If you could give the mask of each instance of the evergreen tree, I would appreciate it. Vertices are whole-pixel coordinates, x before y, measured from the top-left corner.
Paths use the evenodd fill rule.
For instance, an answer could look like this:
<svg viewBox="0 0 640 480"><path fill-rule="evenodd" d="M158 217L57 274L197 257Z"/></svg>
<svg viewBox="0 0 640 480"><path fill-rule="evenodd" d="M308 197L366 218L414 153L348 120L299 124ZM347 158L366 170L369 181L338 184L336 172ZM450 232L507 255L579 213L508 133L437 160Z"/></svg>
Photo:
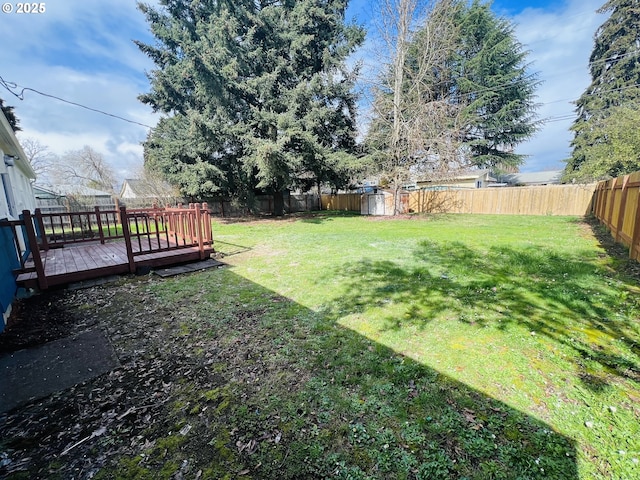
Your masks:
<svg viewBox="0 0 640 480"><path fill-rule="evenodd" d="M638 56L640 49L640 0L610 0L599 9L599 13L610 13L609 17L596 32L594 48L590 57L590 69L592 82L576 103L577 107L577 118L571 128L574 133L572 157L566 161L565 178L587 181L610 177L632 172L640 168L637 158L622 163L612 160L610 153L621 147L620 142L624 142L625 135L615 135L616 147L612 143L615 139L609 135L611 131L619 130L621 122L613 117L625 110L618 107L640 108L640 60ZM623 122L631 128L638 128L628 122Z"/></svg>
<svg viewBox="0 0 640 480"><path fill-rule="evenodd" d="M394 60L384 73L374 104L375 113L367 139L367 145L385 178L395 187L410 182L412 178L442 180L470 167L517 167L524 161L523 156L512 153L515 146L531 137L537 129L538 123L535 119L535 89L539 83L535 74L530 73L526 61L527 53L515 37L512 24L491 11L490 4L475 0L470 4L463 0L432 0L422 18L406 28L404 42L396 42ZM408 12L418 4L414 0L385 0L399 12Z"/></svg>
<svg viewBox="0 0 640 480"><path fill-rule="evenodd" d="M19 121L14 112L14 106L8 106L4 105L4 102L2 98L0 98L0 109L3 113L9 124L14 132L17 132L21 130L19 126Z"/></svg>
<svg viewBox="0 0 640 480"><path fill-rule="evenodd" d="M483 3L479 0L474 0L468 8L459 10L460 44L452 61L455 71L453 81L456 89L465 105L464 110L468 126L464 133L463 143L470 152L472 165L483 167L489 166L516 167L523 163L524 156L513 153L514 147L530 138L537 131L538 123L535 119L535 90L539 83L536 74L528 72L527 53L515 37L513 25L506 19L498 17L491 9L491 3Z"/></svg>
<svg viewBox="0 0 640 480"><path fill-rule="evenodd" d="M358 27L345 25L346 0L255 1L251 0L161 0L159 9L141 5L158 45L137 44L159 67L150 74L151 92L140 97L142 101L168 114L150 134L145 144L145 163L163 172L189 196L230 195L249 204L256 188L276 195L276 213L281 213L283 190L311 182L344 182L346 163L355 147L355 98L353 93L354 73L345 67L345 60L363 40L364 32Z"/></svg>

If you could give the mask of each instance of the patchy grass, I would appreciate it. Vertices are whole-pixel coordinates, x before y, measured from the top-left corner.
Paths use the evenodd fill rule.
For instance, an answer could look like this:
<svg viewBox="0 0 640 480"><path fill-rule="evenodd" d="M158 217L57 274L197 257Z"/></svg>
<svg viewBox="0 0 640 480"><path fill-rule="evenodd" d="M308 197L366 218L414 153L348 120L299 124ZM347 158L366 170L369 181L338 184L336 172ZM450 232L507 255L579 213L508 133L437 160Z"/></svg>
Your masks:
<svg viewBox="0 0 640 480"><path fill-rule="evenodd" d="M500 401L508 408L547 424L548 428L575 442L576 466L580 478L631 478L640 475L639 372L640 338L638 282L616 272L620 261L607 255L588 226L569 217L450 216L404 220L373 221L366 218L324 215L295 222L277 221L217 225L218 248L224 252L229 242L252 249L226 258L235 273L286 297L320 316L320 322L341 326L373 344L375 353L382 347L438 376L458 383L487 399ZM397 393L396 379L376 355L371 359L357 349L329 343L316 350L318 362L327 366L328 381L340 375L338 366L374 370L369 374L359 375L358 386L366 403L380 401L379 370L393 393ZM477 476L488 467L475 462L471 472L461 468L459 455L445 449L442 453L457 464L444 475ZM496 437L535 443L535 439L511 427L496 433ZM481 424L496 423L504 427L504 422L492 418ZM469 410L482 410L476 400ZM424 433L430 436L423 422L418 422ZM463 416L465 410L457 405L455 411ZM496 459L496 450L484 460ZM371 419L377 429L380 418ZM409 417L414 427L417 417ZM430 396L436 406L439 398Z"/></svg>
<svg viewBox="0 0 640 480"><path fill-rule="evenodd" d="M385 220L322 213L293 219L216 223L214 234L228 268L161 280L154 277L67 295L63 301L49 300L48 305L64 304L68 314L95 322L107 331L122 363L121 369L39 405L26 406L24 420L17 411L0 430L6 459L35 458L27 469L32 478L144 478L543 479L639 478L640 472L639 288L636 280L622 273L625 262L607 253L587 224L567 217L448 216ZM55 454L103 426L105 433L78 446L62 462ZM47 418L62 418L58 410L66 415L64 423L78 428L51 425ZM43 443L32 425L50 428Z"/></svg>

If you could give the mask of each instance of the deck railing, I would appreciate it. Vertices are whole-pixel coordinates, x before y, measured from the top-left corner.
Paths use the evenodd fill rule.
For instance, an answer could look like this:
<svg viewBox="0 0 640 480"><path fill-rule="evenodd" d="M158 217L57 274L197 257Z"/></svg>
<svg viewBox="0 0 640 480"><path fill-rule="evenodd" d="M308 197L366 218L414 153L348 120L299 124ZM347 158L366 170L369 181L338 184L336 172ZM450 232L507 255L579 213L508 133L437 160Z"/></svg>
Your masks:
<svg viewBox="0 0 640 480"><path fill-rule="evenodd" d="M11 262L16 273L25 273L37 271L35 265L27 265L29 256L31 253L30 245L28 241L25 227L24 216L19 220L8 220L6 219L0 220L0 228L9 229L2 232L6 237L2 242L4 247L13 257Z"/></svg>
<svg viewBox="0 0 640 480"><path fill-rule="evenodd" d="M122 239L124 235L121 227L120 214L119 210L101 210L97 205L93 211L43 213L40 209L36 209L34 214L38 236L41 242L40 247L45 250L71 244L99 241L104 244L106 240Z"/></svg>
<svg viewBox="0 0 640 480"><path fill-rule="evenodd" d="M168 250L187 247L212 245L210 215L207 204L195 203L185 207L181 204L174 208L167 206L126 210L124 206L117 210L100 210L99 206L92 211L53 213L43 213L40 209L36 209L34 217L41 248L45 250L78 243L99 241L103 243L110 240L130 238L136 254Z"/></svg>
<svg viewBox="0 0 640 480"><path fill-rule="evenodd" d="M152 253L198 247L201 259L205 258L206 253L213 244L210 215L207 204L196 203L184 208L181 204L176 208L155 206L151 208L127 210L124 206L117 210L101 210L97 206L93 211L54 213L42 213L38 208L33 215L26 209L20 221L6 222L6 226L12 226L18 246L18 229L22 228L30 249L33 266L28 267L24 258L21 264L20 273L37 272L39 289L47 289L47 283L40 251L86 242L105 242L121 239L125 241L130 272L135 272L135 257Z"/></svg>
<svg viewBox="0 0 640 480"><path fill-rule="evenodd" d="M167 207L162 208L154 207L146 209L137 209L127 210L122 206L120 210L124 236L129 239L127 242L128 254L131 262L135 256L184 248L197 247L200 252L201 259L205 259L205 247L213 245L210 214L206 203L201 204L196 203L184 208L181 204L176 208Z"/></svg>

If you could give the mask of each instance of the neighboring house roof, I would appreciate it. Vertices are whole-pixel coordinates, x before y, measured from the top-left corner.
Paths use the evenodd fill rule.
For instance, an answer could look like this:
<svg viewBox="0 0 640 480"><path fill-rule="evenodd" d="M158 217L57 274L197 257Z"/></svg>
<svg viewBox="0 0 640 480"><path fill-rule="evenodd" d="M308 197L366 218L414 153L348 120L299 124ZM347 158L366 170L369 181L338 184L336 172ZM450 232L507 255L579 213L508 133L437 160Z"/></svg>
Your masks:
<svg viewBox="0 0 640 480"><path fill-rule="evenodd" d="M432 179L418 180L418 183L448 183L468 180L469 181L475 180L481 178L488 182L494 182L498 180L493 177L491 171L487 169L480 169L478 170L470 170L457 173L450 176L444 176L440 178L436 177Z"/></svg>
<svg viewBox="0 0 640 480"><path fill-rule="evenodd" d="M41 195L68 196L106 197L111 197L110 193L80 185L55 184L57 185L48 185L44 186L40 185L34 185L34 191L37 197Z"/></svg>
<svg viewBox="0 0 640 480"><path fill-rule="evenodd" d="M155 182L151 183L143 179L125 179L121 188L120 197L124 199L129 198L141 198L161 196L167 197L171 197L175 195L175 190L172 186L165 182Z"/></svg>
<svg viewBox="0 0 640 480"><path fill-rule="evenodd" d="M551 171L547 171L527 173L521 173L507 174L500 177L500 180L511 185L537 185L560 184L563 171L561 170L555 170Z"/></svg>

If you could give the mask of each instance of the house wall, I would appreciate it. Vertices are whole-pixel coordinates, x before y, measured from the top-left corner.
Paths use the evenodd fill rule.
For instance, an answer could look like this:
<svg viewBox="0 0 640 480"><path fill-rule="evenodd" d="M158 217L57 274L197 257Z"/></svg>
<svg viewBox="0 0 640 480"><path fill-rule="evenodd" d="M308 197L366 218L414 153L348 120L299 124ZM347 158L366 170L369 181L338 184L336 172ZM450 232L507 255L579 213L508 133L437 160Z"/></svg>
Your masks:
<svg viewBox="0 0 640 480"><path fill-rule="evenodd" d="M486 181L481 177L474 178L453 180L449 182L433 183L435 182L418 182L417 184L419 188L432 189L467 189L484 188L486 185ZM482 185L479 188L476 183L477 181L481 181Z"/></svg>
<svg viewBox="0 0 640 480"><path fill-rule="evenodd" d="M0 219L17 220L23 210L35 210L35 198L32 187L32 180L35 180L35 174L11 127L3 114L0 111ZM13 238L12 227L0 227L0 311L2 318L0 325L0 331L4 330L4 325L11 309L11 304L15 298L17 287L13 270L19 266L18 258L23 252L17 252ZM26 247L26 243L19 230L17 234L20 249L24 251Z"/></svg>
<svg viewBox="0 0 640 480"><path fill-rule="evenodd" d="M0 332L2 331L11 312L11 305L15 297L17 287L15 281L15 277L13 270L20 267L20 263L16 254L14 244L12 231L10 227L0 227L0 312L2 315L2 321L0 321Z"/></svg>

